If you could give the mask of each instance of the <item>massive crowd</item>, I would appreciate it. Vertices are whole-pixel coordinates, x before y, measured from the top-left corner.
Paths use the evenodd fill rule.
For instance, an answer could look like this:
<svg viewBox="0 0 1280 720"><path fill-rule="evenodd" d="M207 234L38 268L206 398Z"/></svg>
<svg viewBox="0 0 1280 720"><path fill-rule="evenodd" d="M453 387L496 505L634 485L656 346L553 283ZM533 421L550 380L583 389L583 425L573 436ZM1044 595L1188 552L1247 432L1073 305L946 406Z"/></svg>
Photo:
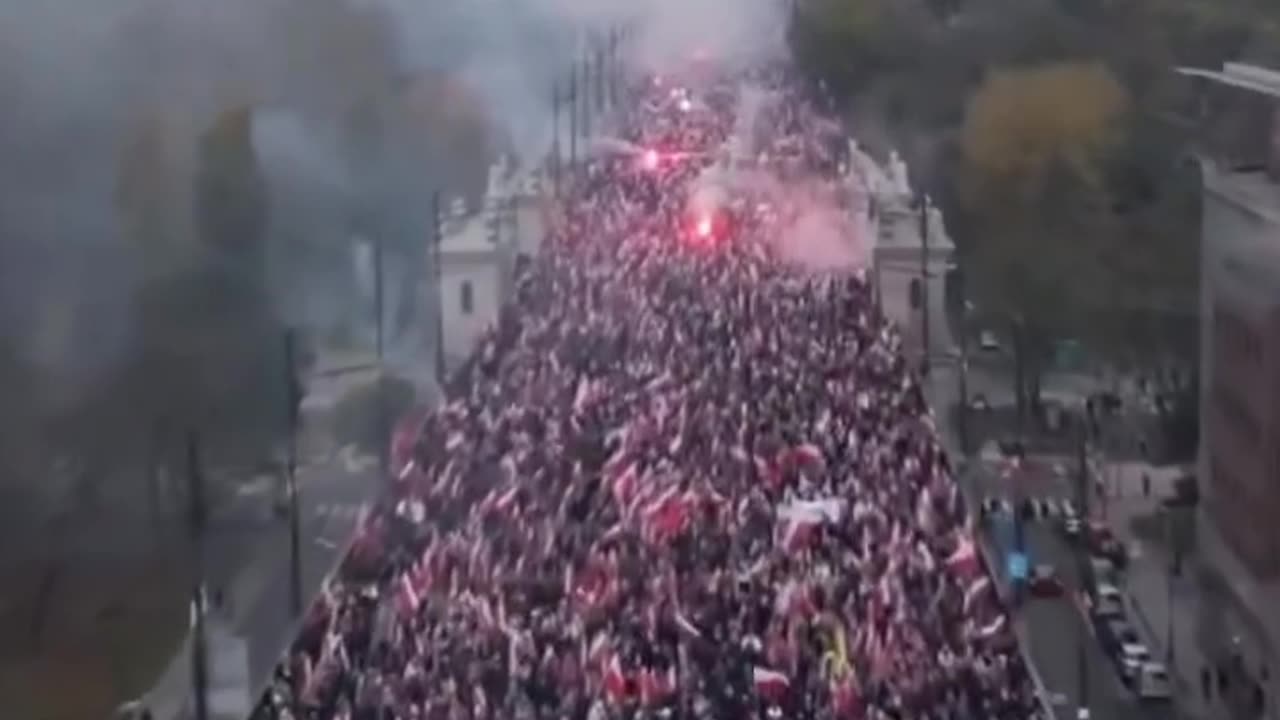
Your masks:
<svg viewBox="0 0 1280 720"><path fill-rule="evenodd" d="M962 505L918 384L860 275L798 268L778 254L780 229L793 221L799 202L762 184L722 189L710 208L693 202L723 146L747 144L758 171L784 177L810 200L831 192L826 178L839 163L839 136L781 71L637 81L618 127L631 151L595 157L568 177L546 243L517 279L517 315L483 339L446 405L393 445L398 487L365 521L338 575L328 583L260 706L261 718L396 720L683 718L853 718L913 720L1019 720L1034 716L1032 692L1001 608L973 548ZM741 111L744 86L771 99L747 119Z"/></svg>

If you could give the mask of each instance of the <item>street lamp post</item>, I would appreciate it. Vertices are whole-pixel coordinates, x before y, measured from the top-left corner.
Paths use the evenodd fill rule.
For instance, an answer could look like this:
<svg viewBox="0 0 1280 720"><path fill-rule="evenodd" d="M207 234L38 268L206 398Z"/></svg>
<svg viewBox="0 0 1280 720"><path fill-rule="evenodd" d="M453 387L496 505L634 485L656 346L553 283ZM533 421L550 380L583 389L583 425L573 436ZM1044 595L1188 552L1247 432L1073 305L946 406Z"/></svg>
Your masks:
<svg viewBox="0 0 1280 720"><path fill-rule="evenodd" d="M968 303L964 301L962 297L961 322L959 344L959 366L957 376L958 388L959 412L957 428L959 432L960 448L963 455L967 456L970 450L968 381L968 367L969 363L968 348L968 328L969 308Z"/></svg>
<svg viewBox="0 0 1280 720"><path fill-rule="evenodd" d="M191 536L193 576L191 604L192 654L192 681L195 720L209 720L208 684L209 680L207 630L207 594L205 584L207 512L204 481L200 460L198 436L194 430L189 430L187 438L187 460L190 489L189 524Z"/></svg>
<svg viewBox="0 0 1280 720"><path fill-rule="evenodd" d="M584 46L581 67L581 83L582 99L580 105L582 117L583 155L588 154L587 144L591 135L592 111L593 100L592 95L593 82L591 56L590 49Z"/></svg>
<svg viewBox="0 0 1280 720"><path fill-rule="evenodd" d="M578 123L579 117L578 100L579 96L578 87L578 66L575 62L570 64L569 73L569 80L568 99L570 106L568 117L569 121L569 164L571 169L576 166L577 154Z"/></svg>
<svg viewBox="0 0 1280 720"><path fill-rule="evenodd" d="M435 190L432 195L432 230L431 235L432 269L435 287L436 305L434 316L435 374L439 390L443 393L446 374L446 366L444 320L444 296L442 266L443 222L442 195L440 190ZM556 174L558 194L559 181L558 160L559 152L557 140L557 169Z"/></svg>
<svg viewBox="0 0 1280 720"><path fill-rule="evenodd" d="M927 195L921 193L918 198L918 217L920 240L920 268L921 290L920 296L921 304L922 344L923 355L921 361L921 376L927 378L930 372L930 322L929 299L929 270L928 266L929 244L929 213L930 203Z"/></svg>
<svg viewBox="0 0 1280 720"><path fill-rule="evenodd" d="M385 314L384 279L384 250L381 236L375 236L373 242L375 352L377 371L375 383L378 442L378 451L379 467L385 480L389 477L388 436L389 436L385 397L385 346L384 323Z"/></svg>
<svg viewBox="0 0 1280 720"><path fill-rule="evenodd" d="M551 170L556 198L560 196L560 169L561 157L560 134L560 110L562 99L559 80L557 79L552 82L551 96L553 137L551 147Z"/></svg>
<svg viewBox="0 0 1280 720"><path fill-rule="evenodd" d="M303 603L300 517L297 476L297 459L298 405L301 399L301 394L297 376L295 332L290 328L285 331L284 342L287 415L285 479L289 505L290 559L290 608L295 618L301 615Z"/></svg>
<svg viewBox="0 0 1280 720"><path fill-rule="evenodd" d="M1076 497L1082 518L1089 518L1089 500L1088 477L1089 473L1087 445L1088 441L1089 419L1082 411L1077 422L1077 439ZM1077 692L1080 708L1080 717L1088 718L1089 709L1088 646L1090 639L1087 633L1081 632L1077 638ZM1083 583L1089 571L1087 553L1083 547L1076 547L1075 552L1077 563L1078 582Z"/></svg>

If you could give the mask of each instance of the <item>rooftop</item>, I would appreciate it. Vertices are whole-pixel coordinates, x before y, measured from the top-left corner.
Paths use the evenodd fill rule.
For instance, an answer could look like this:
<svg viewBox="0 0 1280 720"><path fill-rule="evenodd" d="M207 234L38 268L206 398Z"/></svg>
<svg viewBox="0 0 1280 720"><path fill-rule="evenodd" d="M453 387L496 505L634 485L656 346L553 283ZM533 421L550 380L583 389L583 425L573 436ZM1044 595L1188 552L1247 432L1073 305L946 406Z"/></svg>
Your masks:
<svg viewBox="0 0 1280 720"><path fill-rule="evenodd" d="M1280 224L1280 185L1271 179L1264 170L1237 170L1206 160L1203 164L1203 176L1206 190L1241 209L1261 219L1271 223Z"/></svg>
<svg viewBox="0 0 1280 720"><path fill-rule="evenodd" d="M1280 72L1258 66L1241 63L1230 63L1224 63L1221 71L1187 67L1182 67L1177 70L1182 75L1200 78L1280 99Z"/></svg>

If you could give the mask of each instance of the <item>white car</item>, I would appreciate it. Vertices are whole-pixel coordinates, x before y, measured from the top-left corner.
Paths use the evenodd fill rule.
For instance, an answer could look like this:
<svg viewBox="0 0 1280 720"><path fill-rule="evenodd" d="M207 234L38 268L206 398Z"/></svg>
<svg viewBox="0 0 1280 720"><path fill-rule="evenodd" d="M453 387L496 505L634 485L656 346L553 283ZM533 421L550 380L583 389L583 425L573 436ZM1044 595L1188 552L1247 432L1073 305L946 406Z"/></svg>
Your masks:
<svg viewBox="0 0 1280 720"><path fill-rule="evenodd" d="M987 352L998 352L1001 346L994 332L990 331L982 331L979 335L979 345L982 351Z"/></svg>
<svg viewBox="0 0 1280 720"><path fill-rule="evenodd" d="M1121 593L1116 587L1107 583L1099 583L1092 594L1088 596L1090 608L1094 616L1101 618L1124 618L1125 610Z"/></svg>
<svg viewBox="0 0 1280 720"><path fill-rule="evenodd" d="M1140 674L1144 669L1145 665L1151 661L1150 653L1146 647L1140 643L1126 643L1121 646L1118 660L1122 677L1126 684L1134 685L1140 678Z"/></svg>
<svg viewBox="0 0 1280 720"><path fill-rule="evenodd" d="M1167 701L1171 699L1172 693L1171 681L1167 669L1161 662L1147 662L1142 665L1137 676L1137 680L1135 689L1139 697L1144 701Z"/></svg>

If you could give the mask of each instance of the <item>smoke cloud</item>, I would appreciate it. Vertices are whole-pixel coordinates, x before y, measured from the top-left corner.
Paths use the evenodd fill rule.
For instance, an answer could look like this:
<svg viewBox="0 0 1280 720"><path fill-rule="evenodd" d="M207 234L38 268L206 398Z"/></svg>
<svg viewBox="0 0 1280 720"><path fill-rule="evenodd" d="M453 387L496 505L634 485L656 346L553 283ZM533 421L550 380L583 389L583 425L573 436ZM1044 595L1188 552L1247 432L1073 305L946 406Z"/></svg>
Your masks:
<svg viewBox="0 0 1280 720"><path fill-rule="evenodd" d="M254 107L253 141L269 188L269 268L276 314L289 323L315 328L358 322L362 311L351 242L363 232L386 239L390 266L421 269L431 190L477 198L494 151L513 151L527 166L543 161L551 143L551 85L586 55L590 42L615 27L627 31L620 55L629 66L661 72L700 56L723 66L777 56L785 50L786 3L775 0L442 0L114 0L97 4L82 0L0 1L0 243L0 351L19 358L5 367L37 367L49 385L41 401L72 409L128 362L139 341L135 299L156 256L187 253L193 240L190 212L196 141L222 111L239 104ZM153 185L170 215L162 244L140 243L121 214L121 171L140 135L154 134L165 158ZM372 146L351 147L349 108L363 103L381 109ZM421 280L410 273L391 282L389 309L426 302ZM356 227L356 217L375 218L371 227Z"/></svg>

